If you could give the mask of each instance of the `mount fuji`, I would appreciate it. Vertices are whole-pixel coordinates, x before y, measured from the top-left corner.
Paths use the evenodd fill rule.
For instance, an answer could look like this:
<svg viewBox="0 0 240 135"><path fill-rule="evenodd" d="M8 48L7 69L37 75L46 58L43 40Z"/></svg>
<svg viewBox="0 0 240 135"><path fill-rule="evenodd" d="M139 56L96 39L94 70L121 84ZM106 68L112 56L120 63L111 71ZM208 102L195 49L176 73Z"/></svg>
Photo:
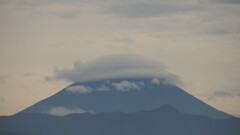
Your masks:
<svg viewBox="0 0 240 135"><path fill-rule="evenodd" d="M231 116L208 105L200 100L189 94L177 86L169 83L162 79L154 78L119 78L117 79L108 79L95 81L77 82L70 85L54 95L39 102L25 109L18 113L38 113L54 115L61 116L67 115L73 113L86 113L86 112L94 114L104 112L119 112L132 113L142 111L147 111L155 109L163 105L167 104L172 106L184 113L189 114L200 115L207 116L213 118L218 118L223 119Z"/></svg>
<svg viewBox="0 0 240 135"><path fill-rule="evenodd" d="M54 95L35 104L12 116L4 116L0 117L0 135L77 135L81 134L88 135L157 135L161 134L172 135L240 135L240 119L218 110L206 104L200 100L189 94L176 85L171 84L165 80L156 78L119 78L117 79L106 79L95 81L77 82L70 85Z"/></svg>
<svg viewBox="0 0 240 135"><path fill-rule="evenodd" d="M240 135L240 119L223 112L212 107L183 90L178 84L182 82L178 76L168 72L163 64L157 63L135 56L125 54L121 55L108 56L91 61L74 63L73 68L60 70L56 68L51 76L46 79L50 80L64 80L73 83L55 94L11 116L0 116L0 134L3 135L93 135L190 135Z"/></svg>

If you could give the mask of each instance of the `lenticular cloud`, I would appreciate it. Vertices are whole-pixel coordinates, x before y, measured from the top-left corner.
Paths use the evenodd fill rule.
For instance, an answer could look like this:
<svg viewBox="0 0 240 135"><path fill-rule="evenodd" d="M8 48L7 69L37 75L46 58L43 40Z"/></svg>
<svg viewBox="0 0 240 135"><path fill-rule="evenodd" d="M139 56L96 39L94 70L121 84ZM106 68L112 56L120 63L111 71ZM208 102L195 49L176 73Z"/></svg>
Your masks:
<svg viewBox="0 0 240 135"><path fill-rule="evenodd" d="M180 84L181 82L179 79L179 77L166 71L166 67L163 64L156 62L150 60L136 55L124 54L119 54L115 55L110 55L98 58L94 60L83 62L75 62L72 69L61 69L55 68L52 76L51 77L47 77L47 79L52 80L65 80L71 82L79 82L99 80L105 79L126 78L134 78L143 77L150 78L155 77L160 79L167 83L172 84Z"/></svg>

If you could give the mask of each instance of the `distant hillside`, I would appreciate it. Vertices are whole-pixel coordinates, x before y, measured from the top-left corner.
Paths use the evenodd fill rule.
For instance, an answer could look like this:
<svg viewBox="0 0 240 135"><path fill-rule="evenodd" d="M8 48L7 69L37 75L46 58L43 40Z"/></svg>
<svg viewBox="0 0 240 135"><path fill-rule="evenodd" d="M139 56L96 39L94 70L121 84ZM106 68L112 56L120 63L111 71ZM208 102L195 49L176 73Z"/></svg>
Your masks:
<svg viewBox="0 0 240 135"><path fill-rule="evenodd" d="M110 112L108 113L90 114L86 113L82 114L73 114L62 117L60 117L42 114L25 113L21 113L13 116L4 117L0 117L0 134L3 135L162 135L229 135L240 135L240 119L234 117L227 119L214 119L203 116L185 114L180 112L175 108L169 105L165 105L161 107L151 111L143 111L135 113Z"/></svg>

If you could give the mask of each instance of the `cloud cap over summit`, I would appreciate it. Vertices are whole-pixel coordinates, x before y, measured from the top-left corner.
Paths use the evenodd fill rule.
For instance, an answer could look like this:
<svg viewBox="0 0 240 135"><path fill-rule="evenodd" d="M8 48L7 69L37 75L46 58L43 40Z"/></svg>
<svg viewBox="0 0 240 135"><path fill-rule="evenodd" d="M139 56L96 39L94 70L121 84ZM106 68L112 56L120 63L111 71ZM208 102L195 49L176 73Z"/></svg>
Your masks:
<svg viewBox="0 0 240 135"><path fill-rule="evenodd" d="M98 58L94 60L83 62L75 62L72 69L61 69L55 68L53 72L53 76L49 77L46 77L46 79L51 80L65 80L71 82L76 82L89 81L106 79L125 78L132 78L143 77L150 78L150 77L154 78L158 78L166 83L173 84L181 84L181 82L178 76L168 72L163 64L156 62L150 60L137 55L127 54L119 54L115 55L110 55Z"/></svg>

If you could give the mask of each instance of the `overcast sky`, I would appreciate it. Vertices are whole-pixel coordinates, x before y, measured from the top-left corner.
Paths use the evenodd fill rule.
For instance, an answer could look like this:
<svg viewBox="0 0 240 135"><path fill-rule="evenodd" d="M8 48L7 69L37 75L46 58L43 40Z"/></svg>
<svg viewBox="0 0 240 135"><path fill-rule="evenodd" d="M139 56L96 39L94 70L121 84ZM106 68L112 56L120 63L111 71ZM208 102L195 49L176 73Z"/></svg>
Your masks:
<svg viewBox="0 0 240 135"><path fill-rule="evenodd" d="M71 83L75 79L65 80L55 74L64 71L74 71L79 63L87 63L90 65L94 65L98 64L98 59L106 56L117 54L133 54L162 64L167 73L177 77L181 80L183 89L216 108L231 114L240 114L240 44L240 0L129 0L0 0L0 109L0 115L9 115L17 112L57 92Z"/></svg>

